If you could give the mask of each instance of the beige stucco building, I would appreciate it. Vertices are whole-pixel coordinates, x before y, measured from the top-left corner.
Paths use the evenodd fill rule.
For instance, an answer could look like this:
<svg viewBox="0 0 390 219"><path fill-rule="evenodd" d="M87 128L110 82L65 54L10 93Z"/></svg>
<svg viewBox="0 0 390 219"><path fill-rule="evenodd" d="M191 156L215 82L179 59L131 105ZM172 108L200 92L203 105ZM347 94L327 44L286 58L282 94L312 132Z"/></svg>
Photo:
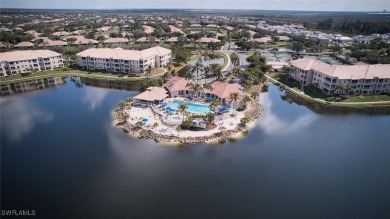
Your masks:
<svg viewBox="0 0 390 219"><path fill-rule="evenodd" d="M4 76L20 74L53 69L64 66L62 55L56 52L49 50L24 50L22 51L16 51L0 53L0 76Z"/></svg>
<svg viewBox="0 0 390 219"><path fill-rule="evenodd" d="M318 88L327 94L340 93L337 89L338 85L349 87L348 94L351 95L365 95L390 93L390 64L364 65L332 65L316 60L308 58L303 59L300 59L291 61L291 65L294 70L290 74L291 77L303 85L312 85Z"/></svg>
<svg viewBox="0 0 390 219"><path fill-rule="evenodd" d="M158 46L139 51L135 50L125 50L121 48L91 48L76 54L77 58L77 66L87 69L103 70L107 71L127 73L143 72L149 68L149 64L153 68L165 67L169 61L171 57L171 50Z"/></svg>

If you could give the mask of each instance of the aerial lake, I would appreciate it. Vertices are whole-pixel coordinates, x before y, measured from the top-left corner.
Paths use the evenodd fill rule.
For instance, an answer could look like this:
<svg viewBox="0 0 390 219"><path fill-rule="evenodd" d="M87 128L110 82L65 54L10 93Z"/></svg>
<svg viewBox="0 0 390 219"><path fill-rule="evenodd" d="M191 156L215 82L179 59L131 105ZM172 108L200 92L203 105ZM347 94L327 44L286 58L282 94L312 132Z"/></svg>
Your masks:
<svg viewBox="0 0 390 219"><path fill-rule="evenodd" d="M265 110L245 138L222 144L202 144L173 146L157 143L152 140L132 138L112 124L111 114L121 100L135 96L136 92L86 86L84 79L78 84L69 79L45 89L0 97L1 139L1 209L34 210L39 218L231 218L390 218L390 134L390 116L384 115L315 113L306 107L280 98L285 93L270 83L268 93L262 93L260 100Z"/></svg>

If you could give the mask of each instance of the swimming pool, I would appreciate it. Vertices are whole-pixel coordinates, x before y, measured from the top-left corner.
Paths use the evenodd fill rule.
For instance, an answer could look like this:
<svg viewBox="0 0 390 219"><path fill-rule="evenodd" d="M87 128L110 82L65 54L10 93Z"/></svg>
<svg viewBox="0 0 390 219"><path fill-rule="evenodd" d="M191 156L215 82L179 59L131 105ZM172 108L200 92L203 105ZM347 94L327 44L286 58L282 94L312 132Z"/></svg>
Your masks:
<svg viewBox="0 0 390 219"><path fill-rule="evenodd" d="M198 104L192 103L187 103L187 111L194 113L206 113L210 112L210 110L209 106L205 105ZM180 107L178 106L183 102L179 101L175 101L171 103L168 106L173 109L176 110Z"/></svg>

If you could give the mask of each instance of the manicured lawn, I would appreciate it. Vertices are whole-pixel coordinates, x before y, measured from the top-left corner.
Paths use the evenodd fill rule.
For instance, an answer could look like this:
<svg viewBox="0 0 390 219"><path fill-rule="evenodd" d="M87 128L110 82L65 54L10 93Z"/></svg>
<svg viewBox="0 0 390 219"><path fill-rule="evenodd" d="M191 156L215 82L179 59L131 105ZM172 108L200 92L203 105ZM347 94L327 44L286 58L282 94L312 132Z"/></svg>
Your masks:
<svg viewBox="0 0 390 219"><path fill-rule="evenodd" d="M263 49L267 49L277 47L283 47L287 45L289 43L287 42L276 42L275 44L271 43L263 44L259 45L259 48Z"/></svg>
<svg viewBox="0 0 390 219"><path fill-rule="evenodd" d="M390 95L384 94L380 95L376 95L360 96L350 96L349 98L349 102L368 102L385 101L390 101Z"/></svg>
<svg viewBox="0 0 390 219"><path fill-rule="evenodd" d="M218 52L217 54L224 58L224 62L223 67L225 67L226 66L228 61L228 57L225 55L227 54L221 53Z"/></svg>
<svg viewBox="0 0 390 219"><path fill-rule="evenodd" d="M299 92L301 88L301 87L298 82L290 80L288 80L287 74L283 73L275 73L271 72L273 73L268 73L266 74L278 81L292 88L296 88Z"/></svg>
<svg viewBox="0 0 390 219"><path fill-rule="evenodd" d="M156 69L152 69L150 77L151 76L158 75L163 73L164 71L164 69L158 68ZM140 73L139 76L146 76L146 74L144 73Z"/></svg>
<svg viewBox="0 0 390 219"><path fill-rule="evenodd" d="M337 101L336 97L334 96L330 96L324 93L319 89L316 88L312 86L305 86L304 89L304 93L309 96L315 98L321 99L327 101Z"/></svg>
<svg viewBox="0 0 390 219"><path fill-rule="evenodd" d="M40 72L33 73L29 75L24 76L20 75L15 75L4 77L0 77L0 82L17 81L35 79L51 76L68 76L66 75L84 76L93 78L110 79L118 79L132 81L142 80L141 78L137 77L129 77L125 74L119 73L104 72L94 71L93 72L75 69L70 69L66 70L60 69L55 69L51 70ZM152 71L152 75L155 75L163 72L163 69L154 69L154 71Z"/></svg>

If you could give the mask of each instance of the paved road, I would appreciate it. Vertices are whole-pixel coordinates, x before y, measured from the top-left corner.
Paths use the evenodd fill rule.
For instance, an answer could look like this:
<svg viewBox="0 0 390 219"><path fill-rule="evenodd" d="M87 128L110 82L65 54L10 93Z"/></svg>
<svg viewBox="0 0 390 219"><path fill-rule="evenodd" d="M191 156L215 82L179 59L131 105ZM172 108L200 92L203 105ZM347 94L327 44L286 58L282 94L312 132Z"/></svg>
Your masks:
<svg viewBox="0 0 390 219"><path fill-rule="evenodd" d="M243 68L247 68L249 67L249 63L246 60L247 57L249 56L248 53L244 52L246 53L242 53L239 51L233 50L229 50L229 45L223 47L223 52L224 52L230 56L233 53L237 53L240 59L241 67ZM229 44L232 45L234 45L234 43ZM231 68L230 69L231 71Z"/></svg>

